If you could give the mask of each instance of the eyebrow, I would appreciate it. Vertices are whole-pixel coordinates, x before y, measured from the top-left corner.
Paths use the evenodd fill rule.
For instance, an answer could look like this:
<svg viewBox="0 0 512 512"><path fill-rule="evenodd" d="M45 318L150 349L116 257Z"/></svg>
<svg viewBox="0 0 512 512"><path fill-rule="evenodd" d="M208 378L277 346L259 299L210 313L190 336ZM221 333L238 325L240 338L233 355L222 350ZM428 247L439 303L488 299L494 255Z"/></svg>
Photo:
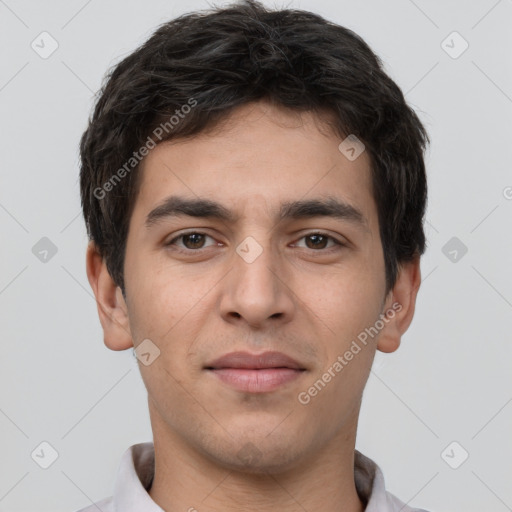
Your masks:
<svg viewBox="0 0 512 512"><path fill-rule="evenodd" d="M145 221L145 225L148 229L166 219L182 216L188 216L197 218L214 219L235 223L240 217L218 202L203 198L186 198L178 196L170 196L163 201L148 214ZM321 216L334 218L348 221L368 231L368 224L367 220L359 209L334 197L330 196L326 198L293 201L282 203L281 207L276 220L279 222L289 219L299 220Z"/></svg>

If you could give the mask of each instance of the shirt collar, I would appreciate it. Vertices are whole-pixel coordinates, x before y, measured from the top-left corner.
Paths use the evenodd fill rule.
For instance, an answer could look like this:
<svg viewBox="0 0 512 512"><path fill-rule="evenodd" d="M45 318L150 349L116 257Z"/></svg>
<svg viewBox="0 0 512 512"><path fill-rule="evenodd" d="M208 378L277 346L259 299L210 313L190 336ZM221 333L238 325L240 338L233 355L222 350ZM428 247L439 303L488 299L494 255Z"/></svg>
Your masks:
<svg viewBox="0 0 512 512"><path fill-rule="evenodd" d="M152 442L146 442L133 445L123 454L119 467L114 488L113 503L115 512L165 512L152 499L146 490L150 488L154 472L154 446ZM416 510L409 507L385 490L385 486L383 474L378 465L359 451L355 449L354 466L354 474L356 489L362 501L366 503L365 512L393 512L397 510L404 512L412 512Z"/></svg>
<svg viewBox="0 0 512 512"><path fill-rule="evenodd" d="M154 446L152 442L146 442L133 445L123 454L119 467L115 483L113 499L114 512L164 512L162 508L155 503L147 492L150 486L154 472Z"/></svg>

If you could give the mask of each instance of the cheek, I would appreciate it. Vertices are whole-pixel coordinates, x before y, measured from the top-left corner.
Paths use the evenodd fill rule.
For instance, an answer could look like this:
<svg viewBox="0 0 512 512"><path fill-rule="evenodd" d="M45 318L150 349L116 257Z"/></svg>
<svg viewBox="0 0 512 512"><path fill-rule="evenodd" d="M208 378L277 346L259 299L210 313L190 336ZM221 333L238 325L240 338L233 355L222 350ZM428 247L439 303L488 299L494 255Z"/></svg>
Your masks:
<svg viewBox="0 0 512 512"><path fill-rule="evenodd" d="M383 290L381 283L371 279L369 272L359 272L337 279L332 279L329 287L323 288L324 296L317 301L314 311L321 320L317 343L323 349L320 363L304 390L311 400L311 406L315 408L319 418L327 411L336 419L331 428L341 425L358 406L363 390L368 378L375 353L377 338L365 337L365 330L373 325L379 317ZM321 324L327 325L329 329L324 329Z"/></svg>
<svg viewBox="0 0 512 512"><path fill-rule="evenodd" d="M139 336L148 337L154 336L156 339L167 338L170 330L174 328L201 297L200 291L194 282L187 279L176 264L172 264L163 255L156 258L150 255L145 256L141 255L125 262L125 271L127 291L130 301L130 320L132 327Z"/></svg>
<svg viewBox="0 0 512 512"><path fill-rule="evenodd" d="M379 318L385 287L385 278L378 268L380 263L370 258L360 259L344 271L335 273L310 299L310 304L317 317L321 319L318 343L323 349L320 373L317 378L330 369L336 376L329 387L329 391L324 395L324 399L334 399L331 393L336 394L340 407L347 406L346 400L350 400L350 396L358 396L357 390L362 390L367 379L375 353L377 337L371 337L366 334ZM348 389L353 390L352 394L345 393ZM333 367L337 360L339 364ZM343 368L340 372L340 363ZM323 328L325 324L329 329Z"/></svg>
<svg viewBox="0 0 512 512"><path fill-rule="evenodd" d="M219 279L217 275L206 271L191 273L190 270L169 261L157 262L145 266L142 261L131 268L131 291L127 289L131 296L129 306L130 323L136 345L147 338L153 341L161 351L158 362L162 372L166 369L178 380L185 379L191 368L196 366L193 361L197 340L201 339L201 331L208 322L208 318L215 306L212 302L216 294L211 293ZM141 372L145 371L146 367L141 367Z"/></svg>
<svg viewBox="0 0 512 512"><path fill-rule="evenodd" d="M366 327L368 322L372 322L378 317L384 297L385 285L384 267L371 258L365 258L361 256L352 260L350 265L343 269L334 271L323 281L322 286L317 286L310 295L309 301L313 309L323 317L329 320L329 325L337 326L344 332L349 326L362 328Z"/></svg>

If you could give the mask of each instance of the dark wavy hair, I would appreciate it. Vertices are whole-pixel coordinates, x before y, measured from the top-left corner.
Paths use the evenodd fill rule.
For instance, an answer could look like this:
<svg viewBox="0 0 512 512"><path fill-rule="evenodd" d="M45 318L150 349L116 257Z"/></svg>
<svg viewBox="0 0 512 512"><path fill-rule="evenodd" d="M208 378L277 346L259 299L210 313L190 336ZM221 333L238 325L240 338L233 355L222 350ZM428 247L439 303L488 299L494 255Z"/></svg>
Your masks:
<svg viewBox="0 0 512 512"><path fill-rule="evenodd" d="M173 138L191 136L214 127L238 106L262 99L298 112L309 111L332 119L331 126L341 138L353 133L365 144L371 163L372 191L377 207L386 271L386 291L391 290L396 281L399 265L424 253L426 243L423 225L427 196L424 152L429 140L427 133L413 109L406 104L403 93L385 72L380 59L358 35L313 13L300 10L270 10L254 0L244 0L225 7L185 14L160 26L145 43L109 70L98 93L94 110L80 141L80 176L81 202L88 235L105 261L112 278L125 294L123 269L129 223L138 191L139 160L134 159L135 152L151 141L158 143ZM184 112L174 124L169 120ZM162 123L169 129L158 131ZM184 105L195 105L185 112Z"/></svg>

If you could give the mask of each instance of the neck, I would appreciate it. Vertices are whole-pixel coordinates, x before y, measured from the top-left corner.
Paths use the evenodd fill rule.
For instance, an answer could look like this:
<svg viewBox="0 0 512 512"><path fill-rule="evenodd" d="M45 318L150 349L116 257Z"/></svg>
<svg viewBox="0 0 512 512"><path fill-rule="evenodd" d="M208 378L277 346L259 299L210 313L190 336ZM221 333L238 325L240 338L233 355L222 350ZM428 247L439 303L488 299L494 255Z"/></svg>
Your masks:
<svg viewBox="0 0 512 512"><path fill-rule="evenodd" d="M168 429L161 419L152 417L155 452L155 473L149 495L166 512L182 511L195 512L237 512L243 510L249 512L262 512L279 510L283 512L306 510L310 512L363 512L365 507L358 495L354 480L354 453L357 418L328 445L320 448L293 468L278 472L258 473L243 472L223 467L197 451Z"/></svg>

